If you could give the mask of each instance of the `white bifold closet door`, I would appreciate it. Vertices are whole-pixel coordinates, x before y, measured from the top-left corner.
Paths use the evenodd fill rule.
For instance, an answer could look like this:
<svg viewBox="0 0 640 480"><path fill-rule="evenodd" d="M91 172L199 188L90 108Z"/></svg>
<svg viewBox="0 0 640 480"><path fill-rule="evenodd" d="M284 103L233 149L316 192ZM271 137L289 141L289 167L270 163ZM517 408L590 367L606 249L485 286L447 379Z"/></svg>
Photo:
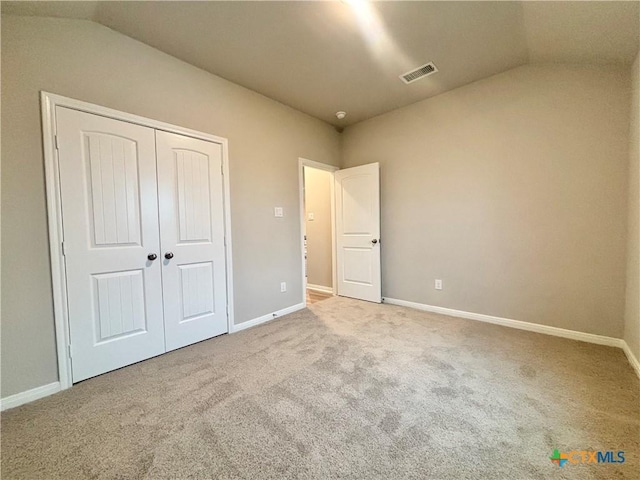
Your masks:
<svg viewBox="0 0 640 480"><path fill-rule="evenodd" d="M57 106L56 121L63 225L64 251L72 376L75 382L223 333L227 332L221 145L163 132L150 128Z"/></svg>

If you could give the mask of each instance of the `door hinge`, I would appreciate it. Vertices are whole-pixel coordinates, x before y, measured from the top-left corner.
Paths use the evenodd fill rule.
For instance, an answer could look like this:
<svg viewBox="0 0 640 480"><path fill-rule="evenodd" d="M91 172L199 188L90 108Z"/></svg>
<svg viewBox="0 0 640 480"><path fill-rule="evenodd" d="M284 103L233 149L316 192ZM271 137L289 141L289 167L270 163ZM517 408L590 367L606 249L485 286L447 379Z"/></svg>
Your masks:
<svg viewBox="0 0 640 480"><path fill-rule="evenodd" d="M56 150L59 150L59 138L56 134L54 137L54 142Z"/></svg>
<svg viewBox="0 0 640 480"><path fill-rule="evenodd" d="M221 175L224 175L224 167L222 161L221 164Z"/></svg>
<svg viewBox="0 0 640 480"><path fill-rule="evenodd" d="M71 344L69 344L68 347L68 354L69 358L72 358L72 353Z"/></svg>
<svg viewBox="0 0 640 480"><path fill-rule="evenodd" d="M62 255L65 256L66 256L65 245L64 241L62 242L61 243L61 247Z"/></svg>

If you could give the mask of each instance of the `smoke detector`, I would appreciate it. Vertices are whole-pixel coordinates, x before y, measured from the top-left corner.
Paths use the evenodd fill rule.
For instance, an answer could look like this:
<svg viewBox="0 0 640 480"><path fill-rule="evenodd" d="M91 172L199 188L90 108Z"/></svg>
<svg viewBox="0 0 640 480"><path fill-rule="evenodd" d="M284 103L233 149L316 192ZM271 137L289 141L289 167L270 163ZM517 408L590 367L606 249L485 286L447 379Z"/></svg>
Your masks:
<svg viewBox="0 0 640 480"><path fill-rule="evenodd" d="M339 111L335 114L338 119L341 120L345 118L347 114L343 111Z"/></svg>
<svg viewBox="0 0 640 480"><path fill-rule="evenodd" d="M439 71L432 61L428 63L423 65L401 75L399 77L405 84L409 84L418 80L426 77Z"/></svg>

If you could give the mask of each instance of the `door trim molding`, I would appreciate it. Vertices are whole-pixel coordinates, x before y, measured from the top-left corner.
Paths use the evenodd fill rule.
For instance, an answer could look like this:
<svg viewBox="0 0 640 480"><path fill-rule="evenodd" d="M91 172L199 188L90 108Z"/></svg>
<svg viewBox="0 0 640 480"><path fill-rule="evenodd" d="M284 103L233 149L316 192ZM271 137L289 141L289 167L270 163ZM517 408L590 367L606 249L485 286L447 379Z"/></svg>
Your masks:
<svg viewBox="0 0 640 480"><path fill-rule="evenodd" d="M303 308L307 306L306 297L306 292L307 284L305 272L305 258L304 237L306 233L305 226L306 222L304 204L304 166L331 172L331 178L330 192L331 198L331 226L332 248L332 290L328 293L336 294L337 290L336 238L335 219L335 184L333 174L340 169L339 167L310 160L305 158L298 157L299 197L299 206L301 254L302 270L301 276L302 282L302 302Z"/></svg>
<svg viewBox="0 0 640 480"><path fill-rule="evenodd" d="M67 304L66 274L62 248L63 234L58 152L56 146L56 122L55 111L58 106L181 135L220 144L222 149L223 188L227 300L228 315L227 320L229 333L233 332L234 320L232 249L228 139L128 113L47 92L40 91L47 210L51 272L54 307L54 316L59 383L59 390L64 390L72 386L71 364L69 354L70 343ZM54 393L53 389L49 389L42 396ZM24 395L32 390L18 394Z"/></svg>

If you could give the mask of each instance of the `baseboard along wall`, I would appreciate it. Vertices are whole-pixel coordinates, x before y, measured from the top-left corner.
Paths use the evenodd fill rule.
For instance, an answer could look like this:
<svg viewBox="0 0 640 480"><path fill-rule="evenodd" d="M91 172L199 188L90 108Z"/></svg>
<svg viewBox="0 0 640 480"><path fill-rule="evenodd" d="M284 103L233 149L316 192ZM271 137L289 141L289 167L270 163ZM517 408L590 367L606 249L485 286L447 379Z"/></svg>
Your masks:
<svg viewBox="0 0 640 480"><path fill-rule="evenodd" d="M554 336L590 343L620 348L623 350L636 374L640 379L640 363L627 344L624 339L605 336L527 322L482 314L475 313L435 306L397 299L385 297L383 303L417 309L418 310L488 323Z"/></svg>
<svg viewBox="0 0 640 480"><path fill-rule="evenodd" d="M301 303L285 308L272 313L267 314L232 326L230 333L234 333L242 330L256 326L272 320L279 317L292 313L305 308L304 303Z"/></svg>
<svg viewBox="0 0 640 480"><path fill-rule="evenodd" d="M54 382L49 384L38 387L0 399L0 411L2 411L22 405L59 392L60 390L60 382Z"/></svg>
<svg viewBox="0 0 640 480"><path fill-rule="evenodd" d="M310 290L323 293L332 294L333 294L333 289L330 287L312 284L307 283L307 289Z"/></svg>

